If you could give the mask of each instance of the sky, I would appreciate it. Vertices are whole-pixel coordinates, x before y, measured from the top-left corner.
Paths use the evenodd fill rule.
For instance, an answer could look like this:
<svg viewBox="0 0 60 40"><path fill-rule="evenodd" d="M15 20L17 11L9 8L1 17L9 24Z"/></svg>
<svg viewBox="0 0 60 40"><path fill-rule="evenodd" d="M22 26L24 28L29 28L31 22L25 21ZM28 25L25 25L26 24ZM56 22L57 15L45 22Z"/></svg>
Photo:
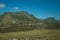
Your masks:
<svg viewBox="0 0 60 40"><path fill-rule="evenodd" d="M55 17L55 18L60 20L60 0L0 0L0 14L3 14L5 12L15 12L26 11L30 14L33 14L35 17L44 19L50 17Z"/></svg>

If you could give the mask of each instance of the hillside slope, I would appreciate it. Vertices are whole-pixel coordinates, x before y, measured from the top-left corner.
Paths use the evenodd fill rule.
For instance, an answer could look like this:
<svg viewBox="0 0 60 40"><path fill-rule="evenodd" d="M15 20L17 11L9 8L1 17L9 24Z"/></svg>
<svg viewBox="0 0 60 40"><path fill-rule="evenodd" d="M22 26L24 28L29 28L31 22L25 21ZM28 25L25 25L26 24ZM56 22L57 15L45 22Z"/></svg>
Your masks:
<svg viewBox="0 0 60 40"><path fill-rule="evenodd" d="M21 31L30 30L33 29L31 30L36 29L60 29L60 21L54 18L39 19L37 18L25 11L21 11L23 12L5 12L4 14L0 15L0 32L12 32Z"/></svg>

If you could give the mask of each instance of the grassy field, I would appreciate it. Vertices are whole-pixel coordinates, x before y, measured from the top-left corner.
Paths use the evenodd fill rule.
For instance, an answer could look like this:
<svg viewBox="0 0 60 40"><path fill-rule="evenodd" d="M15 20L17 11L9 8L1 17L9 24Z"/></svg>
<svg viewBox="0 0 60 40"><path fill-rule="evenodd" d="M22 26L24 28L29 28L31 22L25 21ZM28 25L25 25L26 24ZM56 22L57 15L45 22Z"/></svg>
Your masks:
<svg viewBox="0 0 60 40"><path fill-rule="evenodd" d="M8 40L13 38L17 38L30 37L40 37L47 40L60 40L60 30L58 29L40 29L42 30L34 29L36 30L26 31L18 32L14 32L10 33L12 32L6 33L0 33L0 40Z"/></svg>

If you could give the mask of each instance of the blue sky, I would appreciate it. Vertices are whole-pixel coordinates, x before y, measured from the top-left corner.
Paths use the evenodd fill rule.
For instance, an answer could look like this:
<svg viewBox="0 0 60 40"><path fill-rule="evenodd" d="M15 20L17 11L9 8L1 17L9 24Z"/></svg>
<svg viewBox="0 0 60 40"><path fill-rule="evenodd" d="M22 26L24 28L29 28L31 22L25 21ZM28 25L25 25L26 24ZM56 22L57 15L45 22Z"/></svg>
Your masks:
<svg viewBox="0 0 60 40"><path fill-rule="evenodd" d="M55 18L60 20L60 0L0 0L0 14L1 14L7 11L8 12L15 12L26 11L30 13L31 14L32 14L38 18L44 18L42 19L50 17L55 17Z"/></svg>

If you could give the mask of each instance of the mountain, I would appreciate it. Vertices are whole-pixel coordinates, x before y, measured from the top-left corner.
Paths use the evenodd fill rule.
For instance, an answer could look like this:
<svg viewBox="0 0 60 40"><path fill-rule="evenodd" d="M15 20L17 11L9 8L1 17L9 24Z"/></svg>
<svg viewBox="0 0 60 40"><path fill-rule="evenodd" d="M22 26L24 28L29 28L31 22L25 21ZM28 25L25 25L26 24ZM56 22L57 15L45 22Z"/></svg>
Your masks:
<svg viewBox="0 0 60 40"><path fill-rule="evenodd" d="M60 29L60 21L52 17L51 18L41 19L36 18L34 15L30 14L29 13L25 11L20 11L22 12L5 12L4 14L0 15L0 32L11 32L24 31L36 29Z"/></svg>
<svg viewBox="0 0 60 40"><path fill-rule="evenodd" d="M26 30L30 30L36 28L35 25L35 24L39 22L39 20L31 14L27 13L29 12L23 11L21 12L6 12L0 16L0 29L3 30L1 29L6 30L8 31L6 32L11 31L15 31ZM5 32L7 31L2 31Z"/></svg>
<svg viewBox="0 0 60 40"><path fill-rule="evenodd" d="M44 19L45 22L44 23L46 24L46 28L53 29L60 29L60 20L55 19L54 17L52 17Z"/></svg>
<svg viewBox="0 0 60 40"><path fill-rule="evenodd" d="M21 12L6 12L2 15L1 16L3 17L0 17L1 22L3 22L5 24L9 23L14 24L25 23L29 22L27 23L32 23L39 22L36 20L38 19L33 16L29 14L27 13L29 12L25 12L23 11Z"/></svg>

